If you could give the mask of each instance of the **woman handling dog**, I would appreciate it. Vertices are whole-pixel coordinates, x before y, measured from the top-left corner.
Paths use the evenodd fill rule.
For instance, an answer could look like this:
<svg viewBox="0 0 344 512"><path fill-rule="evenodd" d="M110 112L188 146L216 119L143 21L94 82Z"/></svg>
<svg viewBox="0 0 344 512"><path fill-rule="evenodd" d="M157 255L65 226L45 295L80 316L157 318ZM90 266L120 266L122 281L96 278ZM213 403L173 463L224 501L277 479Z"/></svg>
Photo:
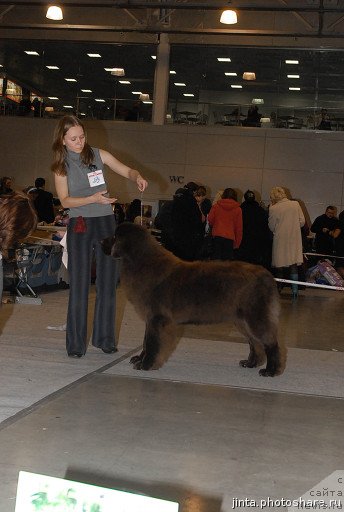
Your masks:
<svg viewBox="0 0 344 512"><path fill-rule="evenodd" d="M115 337L116 261L105 256L101 248L100 241L105 238L114 234L116 226L112 206L116 199L108 196L104 173L104 164L116 173L136 183L140 192L146 189L147 183L137 170L132 169L119 161L107 151L91 147L87 142L83 124L75 116L64 116L57 125L52 146L54 158L51 168L55 175L55 188L63 208L69 208L70 220L67 231L68 264L70 287L66 333L66 346L68 357L82 357L87 351L87 320L88 298L93 252L96 260L96 300L93 325L92 345L101 349L105 353L112 353L116 351Z"/></svg>

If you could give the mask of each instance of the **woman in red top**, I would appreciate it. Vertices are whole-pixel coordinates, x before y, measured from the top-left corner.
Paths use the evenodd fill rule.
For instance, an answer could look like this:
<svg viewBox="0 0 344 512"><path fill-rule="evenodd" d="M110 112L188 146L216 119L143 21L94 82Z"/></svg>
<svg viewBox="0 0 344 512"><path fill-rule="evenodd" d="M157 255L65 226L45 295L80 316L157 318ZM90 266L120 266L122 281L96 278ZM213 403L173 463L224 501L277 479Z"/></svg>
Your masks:
<svg viewBox="0 0 344 512"><path fill-rule="evenodd" d="M209 225L212 227L213 245L213 259L220 260L234 260L234 249L239 248L242 238L242 212L240 205L237 201L237 195L234 189L230 188L226 188L223 193L221 199L213 205L209 213L208 218Z"/></svg>

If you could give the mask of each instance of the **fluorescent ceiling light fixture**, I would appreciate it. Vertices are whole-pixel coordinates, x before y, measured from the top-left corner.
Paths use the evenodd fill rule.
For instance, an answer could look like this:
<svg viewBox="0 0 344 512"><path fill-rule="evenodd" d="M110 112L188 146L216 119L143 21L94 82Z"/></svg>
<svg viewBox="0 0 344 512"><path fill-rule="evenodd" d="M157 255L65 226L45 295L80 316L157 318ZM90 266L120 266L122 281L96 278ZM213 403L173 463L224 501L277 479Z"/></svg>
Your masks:
<svg viewBox="0 0 344 512"><path fill-rule="evenodd" d="M132 91L132 94L136 95L140 95L143 93L140 91Z"/></svg>
<svg viewBox="0 0 344 512"><path fill-rule="evenodd" d="M224 72L225 76L237 76L237 73L235 72L225 72L225 74Z"/></svg>
<svg viewBox="0 0 344 512"><path fill-rule="evenodd" d="M98 102L105 102L105 100L104 99L96 98L95 101Z"/></svg>
<svg viewBox="0 0 344 512"><path fill-rule="evenodd" d="M299 79L300 77L300 75L294 74L296 75L289 74L291 75L287 75L287 78L292 79Z"/></svg>
<svg viewBox="0 0 344 512"><path fill-rule="evenodd" d="M150 100L148 101L143 101L144 104L150 104L154 103Z"/></svg>
<svg viewBox="0 0 344 512"><path fill-rule="evenodd" d="M176 72L177 71L172 70L169 71L170 74L174 74L175 76Z"/></svg>
<svg viewBox="0 0 344 512"><path fill-rule="evenodd" d="M186 87L186 84L184 83L177 83L175 82L174 84L175 86Z"/></svg>
<svg viewBox="0 0 344 512"><path fill-rule="evenodd" d="M63 108L73 108L73 106L69 105L63 105Z"/></svg>
<svg viewBox="0 0 344 512"><path fill-rule="evenodd" d="M256 80L256 77L255 72L244 72L242 77L244 80L253 81L251 80Z"/></svg>
<svg viewBox="0 0 344 512"><path fill-rule="evenodd" d="M85 116L87 114L83 113L80 113L81 116Z"/></svg>
<svg viewBox="0 0 344 512"><path fill-rule="evenodd" d="M3 67L2 63L1 65L0 63L0 67Z"/></svg>
<svg viewBox="0 0 344 512"><path fill-rule="evenodd" d="M139 100L140 99L142 101L149 101L150 99L150 98L149 94L145 93L141 93L140 96Z"/></svg>
<svg viewBox="0 0 344 512"><path fill-rule="evenodd" d="M28 55L39 56L39 53L37 51L33 51L25 50L25 53Z"/></svg>
<svg viewBox="0 0 344 512"><path fill-rule="evenodd" d="M183 96L188 97L194 97L194 94L190 93L184 93Z"/></svg>
<svg viewBox="0 0 344 512"><path fill-rule="evenodd" d="M155 55L151 55L151 58L154 60L156 60L157 57Z"/></svg>
<svg viewBox="0 0 344 512"><path fill-rule="evenodd" d="M66 78L64 79L68 82L77 82L77 80L73 78Z"/></svg>
<svg viewBox="0 0 344 512"><path fill-rule="evenodd" d="M124 76L125 74L124 68L113 68L111 71L111 75L116 76Z"/></svg>
<svg viewBox="0 0 344 512"><path fill-rule="evenodd" d="M81 91L86 93L90 93L93 91L89 89L81 89Z"/></svg>
<svg viewBox="0 0 344 512"><path fill-rule="evenodd" d="M294 91L299 91L302 89L299 87L289 87L289 90Z"/></svg>
<svg viewBox="0 0 344 512"><path fill-rule="evenodd" d="M131 82L127 80L119 80L119 83L122 84L131 84Z"/></svg>
<svg viewBox="0 0 344 512"><path fill-rule="evenodd" d="M218 58L216 59L220 62L231 62L231 59L227 57L222 57L224 58Z"/></svg>
<svg viewBox="0 0 344 512"><path fill-rule="evenodd" d="M231 85L231 89L232 88L242 89L242 85Z"/></svg>
<svg viewBox="0 0 344 512"><path fill-rule="evenodd" d="M286 65L287 64L291 64L294 65L299 64L299 61L297 60L285 60Z"/></svg>
<svg viewBox="0 0 344 512"><path fill-rule="evenodd" d="M47 68L51 70L58 70L59 68L58 66L50 65L46 65Z"/></svg>
<svg viewBox="0 0 344 512"><path fill-rule="evenodd" d="M237 22L237 15L235 11L230 9L228 10L224 10L221 15L220 19L220 23L227 24L236 24Z"/></svg>
<svg viewBox="0 0 344 512"><path fill-rule="evenodd" d="M98 53L87 53L87 55L91 58L101 58L101 55Z"/></svg>
<svg viewBox="0 0 344 512"><path fill-rule="evenodd" d="M48 99L53 100L57 100L60 98L56 97L48 97Z"/></svg>
<svg viewBox="0 0 344 512"><path fill-rule="evenodd" d="M49 7L46 14L46 18L53 20L61 20L63 19L63 15L62 10L59 6L53 5Z"/></svg>
<svg viewBox="0 0 344 512"><path fill-rule="evenodd" d="M252 100L252 104L264 104L264 99L262 98L253 98Z"/></svg>

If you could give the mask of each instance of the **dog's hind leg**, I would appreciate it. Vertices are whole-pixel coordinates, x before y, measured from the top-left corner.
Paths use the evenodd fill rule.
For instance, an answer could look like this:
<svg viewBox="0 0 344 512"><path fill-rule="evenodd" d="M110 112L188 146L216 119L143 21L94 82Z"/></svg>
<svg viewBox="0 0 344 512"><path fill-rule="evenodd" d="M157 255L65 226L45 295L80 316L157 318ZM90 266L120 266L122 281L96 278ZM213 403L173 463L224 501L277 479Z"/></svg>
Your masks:
<svg viewBox="0 0 344 512"><path fill-rule="evenodd" d="M156 315L147 321L144 342L143 350L139 356L135 356L136 358L133 362L135 369L144 370L151 370L160 368L168 358L173 351L176 345L176 325L172 320L162 315Z"/></svg>
<svg viewBox="0 0 344 512"><path fill-rule="evenodd" d="M247 359L239 361L239 365L243 367L252 368L260 366L264 364L266 360L266 356L264 348L262 344L253 338L250 330L248 326L245 321L236 320L235 325L237 328L248 340L250 348L250 351Z"/></svg>

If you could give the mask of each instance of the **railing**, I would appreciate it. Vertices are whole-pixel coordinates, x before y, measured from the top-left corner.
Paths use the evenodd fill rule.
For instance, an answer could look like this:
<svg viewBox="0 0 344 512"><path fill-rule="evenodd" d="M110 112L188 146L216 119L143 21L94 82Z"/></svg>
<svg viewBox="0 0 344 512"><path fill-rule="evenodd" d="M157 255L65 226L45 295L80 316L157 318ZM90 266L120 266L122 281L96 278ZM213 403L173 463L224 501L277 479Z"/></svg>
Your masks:
<svg viewBox="0 0 344 512"><path fill-rule="evenodd" d="M322 108L321 106L297 107L282 105L262 105L213 103L185 102L169 101L166 117L166 124L173 124L205 126L209 125L276 128L311 130L344 131L344 112L334 108ZM0 97L0 115L45 118L57 118L71 113L81 118L121 121L151 122L152 114L152 102L143 102L139 100L131 100L119 98L107 98L100 101L86 96L77 98L69 104L49 98L31 101L12 97Z"/></svg>

